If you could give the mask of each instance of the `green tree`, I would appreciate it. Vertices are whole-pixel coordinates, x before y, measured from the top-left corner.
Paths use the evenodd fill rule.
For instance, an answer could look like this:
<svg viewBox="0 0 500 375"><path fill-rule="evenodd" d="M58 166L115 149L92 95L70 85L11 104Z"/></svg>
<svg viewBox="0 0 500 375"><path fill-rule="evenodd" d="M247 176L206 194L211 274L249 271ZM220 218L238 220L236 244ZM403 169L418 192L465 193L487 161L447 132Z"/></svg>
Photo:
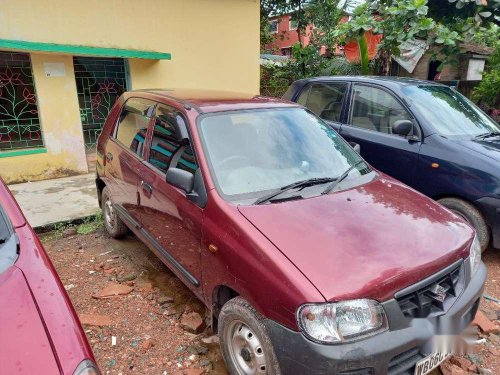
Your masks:
<svg viewBox="0 0 500 375"><path fill-rule="evenodd" d="M421 38L427 40L429 45L441 45L447 56L453 56L457 50L456 43L461 39L458 33L441 24L436 22L428 16L428 0L380 0L375 2L367 2L356 9L350 22L339 25L337 35L356 40L370 30L374 33L383 35L381 42L378 46L378 56L380 68L380 74L387 75L389 70L391 55L399 56L401 52L401 45L405 42ZM365 52L360 47L360 53ZM362 41L358 41L361 47Z"/></svg>
<svg viewBox="0 0 500 375"><path fill-rule="evenodd" d="M499 102L500 74L500 42L497 41L494 53L490 57L487 63L487 68L483 75L482 79L479 85L473 90L472 97L475 101L486 106L498 108Z"/></svg>

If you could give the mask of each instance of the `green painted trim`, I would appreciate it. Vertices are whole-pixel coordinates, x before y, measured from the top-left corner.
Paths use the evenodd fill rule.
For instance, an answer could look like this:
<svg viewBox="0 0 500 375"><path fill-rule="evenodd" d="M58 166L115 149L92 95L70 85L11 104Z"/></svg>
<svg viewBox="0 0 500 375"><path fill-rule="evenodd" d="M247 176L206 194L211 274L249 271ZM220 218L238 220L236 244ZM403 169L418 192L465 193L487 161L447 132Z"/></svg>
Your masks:
<svg viewBox="0 0 500 375"><path fill-rule="evenodd" d="M0 158L4 158L11 157L29 155L36 154L47 153L47 149L45 148L35 148L31 149L24 149L8 151L0 151Z"/></svg>
<svg viewBox="0 0 500 375"><path fill-rule="evenodd" d="M171 60L171 54L169 53L124 49L97 47L63 44L50 43L34 42L14 40L0 39L0 48L7 49L11 49L25 51L35 51L61 53L76 55L96 56L105 57L137 58L142 59L165 60Z"/></svg>

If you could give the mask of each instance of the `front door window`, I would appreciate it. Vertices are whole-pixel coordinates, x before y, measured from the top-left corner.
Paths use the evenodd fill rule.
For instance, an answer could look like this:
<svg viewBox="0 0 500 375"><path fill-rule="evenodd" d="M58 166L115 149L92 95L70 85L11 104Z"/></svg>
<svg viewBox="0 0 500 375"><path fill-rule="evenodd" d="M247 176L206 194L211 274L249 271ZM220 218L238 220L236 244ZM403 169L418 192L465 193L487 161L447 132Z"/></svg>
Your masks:
<svg viewBox="0 0 500 375"><path fill-rule="evenodd" d="M392 134L392 126L396 120L412 120L412 116L408 112L393 95L382 89L376 87L364 85L355 85L353 92L353 99L350 120L350 124L356 127L388 134Z"/></svg>

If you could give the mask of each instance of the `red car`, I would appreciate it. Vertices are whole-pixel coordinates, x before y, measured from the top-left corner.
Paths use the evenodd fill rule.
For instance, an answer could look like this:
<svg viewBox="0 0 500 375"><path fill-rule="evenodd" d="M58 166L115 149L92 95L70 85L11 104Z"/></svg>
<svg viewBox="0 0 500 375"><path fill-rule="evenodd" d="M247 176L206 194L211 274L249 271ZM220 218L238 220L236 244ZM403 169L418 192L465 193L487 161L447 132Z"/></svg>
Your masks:
<svg viewBox="0 0 500 375"><path fill-rule="evenodd" d="M374 169L328 125L300 105L273 99L207 91L149 90L124 93L110 112L97 145L97 189L107 231L114 237L124 236L130 228L205 303L218 330L223 355L230 374L426 374L444 359L446 353L434 352L430 344L435 333L458 333L471 322L478 307L486 276L479 243L473 229L460 218L430 199Z"/></svg>
<svg viewBox="0 0 500 375"><path fill-rule="evenodd" d="M48 374L99 375L93 355L69 298L55 270L35 233L26 220L19 207L4 183L0 178L0 374Z"/></svg>

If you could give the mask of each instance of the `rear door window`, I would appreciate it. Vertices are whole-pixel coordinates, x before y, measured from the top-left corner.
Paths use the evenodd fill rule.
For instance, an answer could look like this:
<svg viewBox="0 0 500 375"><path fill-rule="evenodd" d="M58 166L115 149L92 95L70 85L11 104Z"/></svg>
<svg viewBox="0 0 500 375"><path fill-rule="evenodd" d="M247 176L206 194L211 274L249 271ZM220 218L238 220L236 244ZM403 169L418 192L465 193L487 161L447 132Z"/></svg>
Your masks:
<svg viewBox="0 0 500 375"><path fill-rule="evenodd" d="M394 96L385 90L377 87L355 84L353 94L350 118L349 124L356 127L388 134L392 134L392 126L396 120L413 120L412 116Z"/></svg>
<svg viewBox="0 0 500 375"><path fill-rule="evenodd" d="M317 83L312 85L309 91L307 101L307 107L318 116L325 120L336 122L340 122L341 112L347 89L347 83L335 83L331 82L329 83Z"/></svg>
<svg viewBox="0 0 500 375"><path fill-rule="evenodd" d="M194 154L188 142L179 140L179 127L187 127L186 121L183 115L176 108L159 103L154 116L154 122L149 155L149 163L164 173L165 173L170 166L183 169L194 174L198 167Z"/></svg>
<svg viewBox="0 0 500 375"><path fill-rule="evenodd" d="M140 157L142 158L144 154L144 148L147 130L153 108L154 108L154 103L145 99L137 98L130 98L123 107L118 122L115 134L115 138L124 146Z"/></svg>

